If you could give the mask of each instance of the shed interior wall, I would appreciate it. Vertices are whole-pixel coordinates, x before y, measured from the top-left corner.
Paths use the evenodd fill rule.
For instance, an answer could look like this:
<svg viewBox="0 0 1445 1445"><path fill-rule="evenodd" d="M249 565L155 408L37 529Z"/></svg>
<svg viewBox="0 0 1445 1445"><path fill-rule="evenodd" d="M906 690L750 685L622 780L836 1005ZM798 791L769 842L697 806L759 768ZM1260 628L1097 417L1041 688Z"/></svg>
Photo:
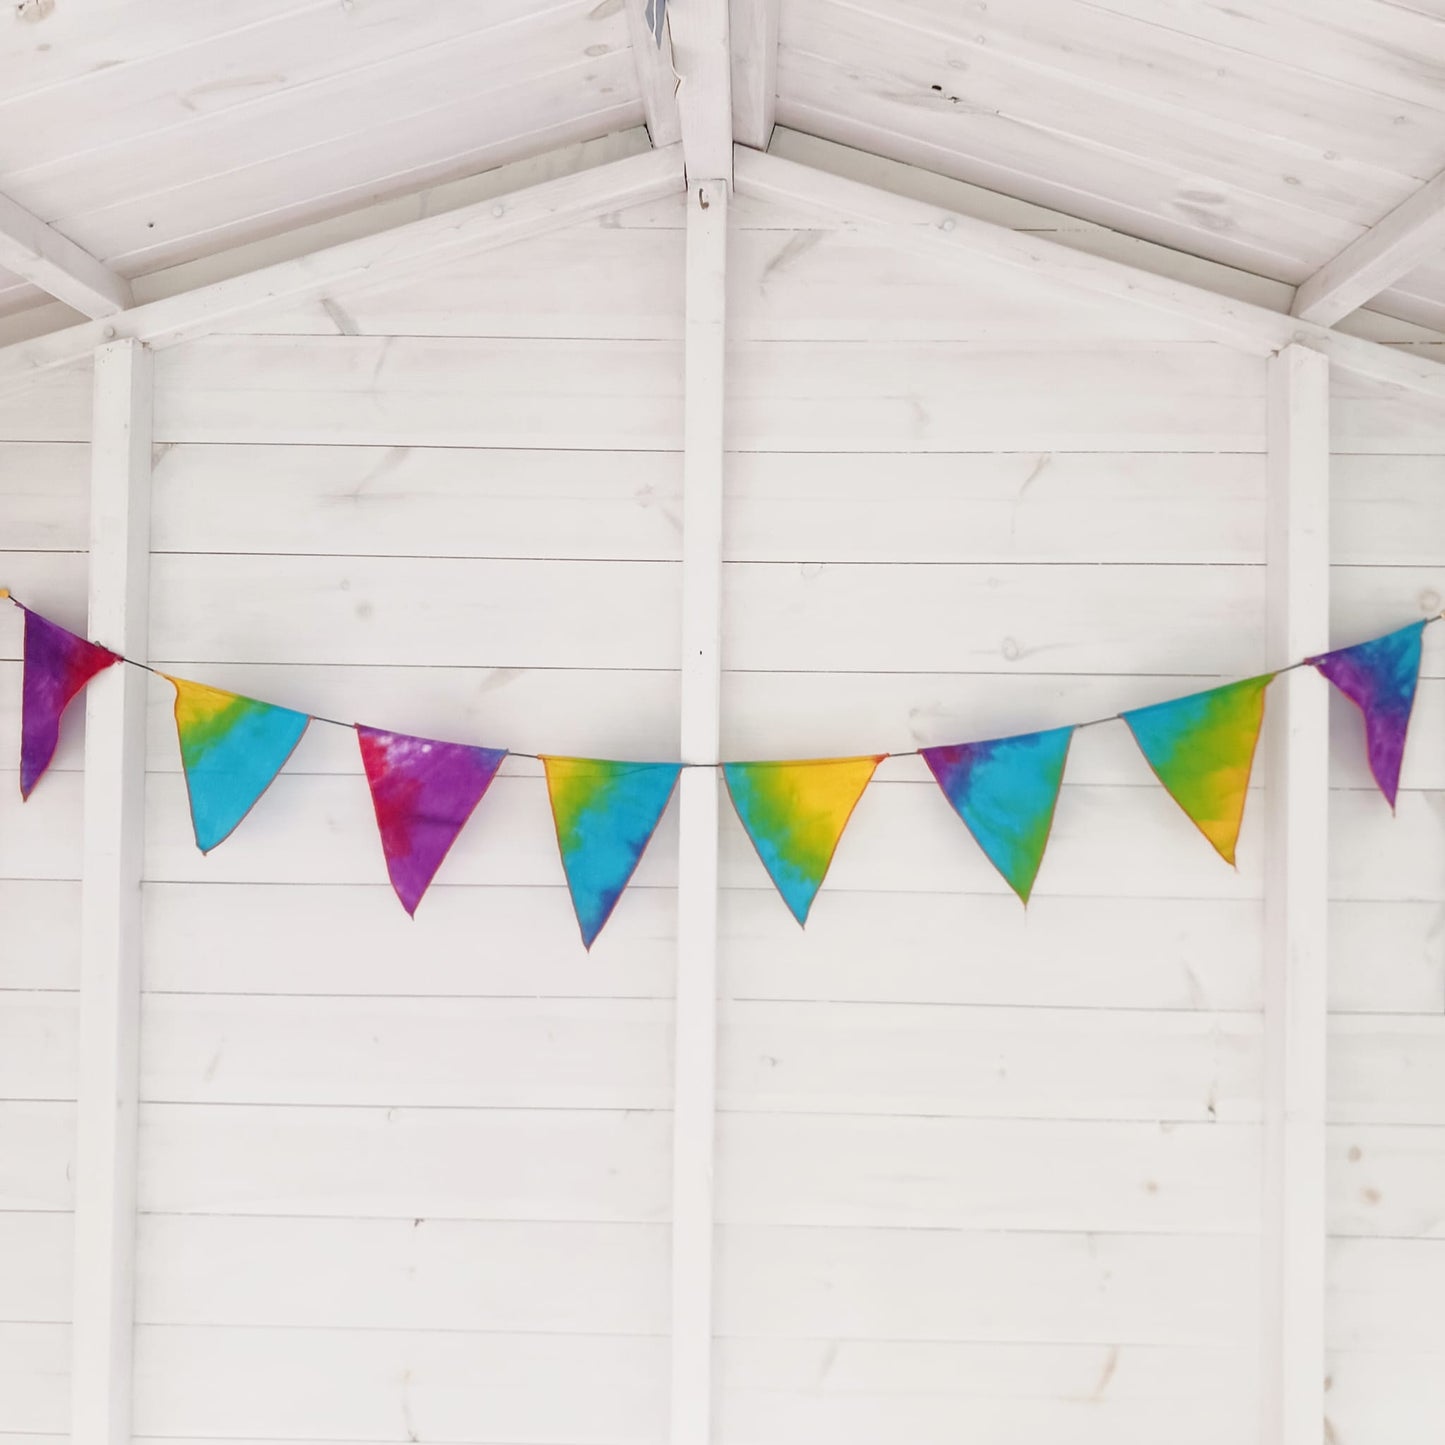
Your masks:
<svg viewBox="0 0 1445 1445"><path fill-rule="evenodd" d="M1023 914L914 759L889 762L859 808L806 934L795 929L730 813L724 817L718 1150L717 1440L723 1445L988 1438L1084 1445L1258 1439L1263 768L1235 873L1214 858L1116 725L1079 734L1035 903ZM353 738L318 723L241 831L206 859L192 844L165 686L152 684L149 727L136 1420L139 1438L631 1445L665 1436L676 825L670 816L591 957L576 940L536 763L509 762L412 924L389 892ZM1043 284L921 260L804 211L734 199L730 275L723 754L742 758L900 749L1077 721L1265 668L1265 363ZM677 756L683 214L682 199L639 208L382 290L339 294L157 355L151 659L184 675L330 716L536 752ZM1442 955L1442 644L1434 637L1397 819L1370 789L1348 705L1335 717L1331 921L1331 1408L1339 1441L1415 1445L1438 1402L1441 1340L1433 1329ZM65 1434L81 750L78 714L32 803L0 786L0 1276L0 1437ZM1444 425L1430 408L1336 379L1334 636L1350 642L1441 604ZM0 402L8 586L40 610L83 630L89 373L78 368ZM5 626L0 726L18 736L19 621Z"/></svg>

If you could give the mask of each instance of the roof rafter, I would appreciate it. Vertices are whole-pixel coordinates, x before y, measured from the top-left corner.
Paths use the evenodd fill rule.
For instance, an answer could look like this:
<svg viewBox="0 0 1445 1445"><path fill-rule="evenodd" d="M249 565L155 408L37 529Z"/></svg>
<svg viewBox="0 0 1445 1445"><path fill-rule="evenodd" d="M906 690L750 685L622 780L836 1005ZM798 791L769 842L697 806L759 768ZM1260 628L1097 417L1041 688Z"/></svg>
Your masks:
<svg viewBox="0 0 1445 1445"><path fill-rule="evenodd" d="M169 346L214 332L236 317L267 307L290 305L322 295L341 285L364 286L392 281L413 271L420 264L435 264L495 248L681 191L685 183L681 148L676 146L629 157L356 239L130 309L111 318L96 320L0 348L0 393L13 392L46 373L84 359L105 341L127 336L155 347Z"/></svg>
<svg viewBox="0 0 1445 1445"><path fill-rule="evenodd" d="M1328 326L1373 299L1445 245L1445 172L1435 177L1358 238L1298 287L1292 308L1294 316Z"/></svg>
<svg viewBox="0 0 1445 1445"><path fill-rule="evenodd" d="M130 285L88 252L6 196L0 194L0 265L91 318L110 317L132 306Z"/></svg>
<svg viewBox="0 0 1445 1445"><path fill-rule="evenodd" d="M777 95L777 63L780 0L731 0L730 7L732 53L732 107L734 139L739 143L766 151L774 127Z"/></svg>
<svg viewBox="0 0 1445 1445"><path fill-rule="evenodd" d="M915 252L975 266L980 259L1128 304L1145 307L1190 323L1208 337L1258 355L1270 355L1295 342L1325 354L1343 370L1445 401L1445 366L1390 347L1163 276L793 162L739 146L735 158L735 187L739 194L785 203L802 202L856 222L885 229L892 243Z"/></svg>
<svg viewBox="0 0 1445 1445"><path fill-rule="evenodd" d="M668 0L667 23L672 42L672 62L680 78L676 92L686 170L689 181L719 179L731 184L733 153L732 77L729 0Z"/></svg>

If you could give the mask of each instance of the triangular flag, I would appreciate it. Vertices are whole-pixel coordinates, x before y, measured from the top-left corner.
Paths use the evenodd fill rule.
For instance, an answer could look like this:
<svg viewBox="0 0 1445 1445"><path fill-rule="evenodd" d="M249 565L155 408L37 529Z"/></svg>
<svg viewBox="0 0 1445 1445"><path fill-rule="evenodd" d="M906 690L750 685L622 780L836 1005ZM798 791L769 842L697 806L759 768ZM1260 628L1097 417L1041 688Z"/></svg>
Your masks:
<svg viewBox="0 0 1445 1445"><path fill-rule="evenodd" d="M656 44L660 49L665 24L667 0L646 0L644 19Z"/></svg>
<svg viewBox="0 0 1445 1445"><path fill-rule="evenodd" d="M921 749L921 754L948 799L991 862L1026 905L1047 846L1074 727L1063 728L968 744Z"/></svg>
<svg viewBox="0 0 1445 1445"><path fill-rule="evenodd" d="M309 715L167 675L176 690L175 717L196 840L201 852L208 852L229 837L273 781L298 744L311 719Z"/></svg>
<svg viewBox="0 0 1445 1445"><path fill-rule="evenodd" d="M1226 861L1233 865L1251 771L1263 719L1266 688L1276 675L1271 673L1121 714L1153 771L1178 804Z"/></svg>
<svg viewBox="0 0 1445 1445"><path fill-rule="evenodd" d="M357 726L360 750L371 793L389 877L406 911L412 915L463 827L486 792L507 751L443 742Z"/></svg>
<svg viewBox="0 0 1445 1445"><path fill-rule="evenodd" d="M681 765L673 763L636 763L551 756L542 757L562 863L585 947L589 949L603 928L636 869L675 788Z"/></svg>
<svg viewBox="0 0 1445 1445"><path fill-rule="evenodd" d="M71 701L95 675L122 660L118 655L74 634L26 608L25 617L20 784L23 799L27 798L53 758L58 742L61 717Z"/></svg>
<svg viewBox="0 0 1445 1445"><path fill-rule="evenodd" d="M1395 807L1403 755L1421 667L1424 620L1370 641L1306 660L1361 709L1366 727L1367 754L1371 772L1391 808Z"/></svg>
<svg viewBox="0 0 1445 1445"><path fill-rule="evenodd" d="M736 811L771 878L796 920L803 925L830 865L842 833L879 763L887 754L862 757L784 762L743 762L723 765L726 781Z"/></svg>

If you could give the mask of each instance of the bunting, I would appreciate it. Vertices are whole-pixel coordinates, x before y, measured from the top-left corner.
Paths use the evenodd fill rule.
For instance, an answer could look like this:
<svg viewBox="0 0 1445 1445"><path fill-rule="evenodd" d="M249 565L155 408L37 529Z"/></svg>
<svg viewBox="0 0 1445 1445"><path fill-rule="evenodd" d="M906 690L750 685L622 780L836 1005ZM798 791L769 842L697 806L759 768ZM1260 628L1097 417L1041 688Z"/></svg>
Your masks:
<svg viewBox="0 0 1445 1445"><path fill-rule="evenodd" d="M777 889L800 925L805 924L814 900L827 873L845 827L885 753L863 757L785 762L747 762L722 765L726 781L736 812Z"/></svg>
<svg viewBox="0 0 1445 1445"><path fill-rule="evenodd" d="M176 691L174 713L196 840L201 852L208 852L226 839L253 808L293 752L311 720L308 715L164 674Z"/></svg>
<svg viewBox="0 0 1445 1445"><path fill-rule="evenodd" d="M1278 673L1267 674L1074 726L915 750L987 858L1025 905L1031 898L1047 850L1073 737L1078 728L1117 720L1126 724L1156 777L1220 855L1233 865L1269 686ZM684 766L719 767L738 817L775 887L798 923L805 924L857 804L884 758L909 754L715 764L641 763L542 755L559 852L583 943L589 950L609 919L657 829ZM356 731L389 878L406 912L414 913L509 753L504 750L423 738L340 722ZM159 672L175 689L174 713L196 842L207 853L230 836L280 773L313 720L331 721ZM1364 719L1369 767L1393 809L1421 670L1423 633L1433 617L1370 640L1290 664L1315 668L1358 707ZM97 673L126 659L30 611L0 588L25 615L20 783L27 798L53 759L65 709Z"/></svg>
<svg viewBox="0 0 1445 1445"><path fill-rule="evenodd" d="M1306 660L1359 708L1365 723L1367 756L1371 772L1393 811L1396 804L1401 766L1421 668L1423 630L1426 624L1422 621L1369 641Z"/></svg>
<svg viewBox="0 0 1445 1445"><path fill-rule="evenodd" d="M461 831L487 791L507 751L429 740L358 725L356 730L389 876L400 902L412 916Z"/></svg>
<svg viewBox="0 0 1445 1445"><path fill-rule="evenodd" d="M674 763L636 763L552 756L542 756L560 854L584 946L589 950L611 915L653 835L674 790L682 765Z"/></svg>
<svg viewBox="0 0 1445 1445"><path fill-rule="evenodd" d="M1233 866L1251 771L1264 715L1265 690L1276 675L1272 673L1120 714L1160 782L1222 857Z"/></svg>
<svg viewBox="0 0 1445 1445"><path fill-rule="evenodd" d="M95 675L122 660L117 654L76 635L28 609L24 609L24 657L22 693L22 731L20 781L22 797L27 799L52 760L58 744L61 720L66 708Z"/></svg>
<svg viewBox="0 0 1445 1445"><path fill-rule="evenodd" d="M1074 727L1068 727L977 743L921 749L921 755L946 796L988 858L1023 903L1027 905L1048 843Z"/></svg>

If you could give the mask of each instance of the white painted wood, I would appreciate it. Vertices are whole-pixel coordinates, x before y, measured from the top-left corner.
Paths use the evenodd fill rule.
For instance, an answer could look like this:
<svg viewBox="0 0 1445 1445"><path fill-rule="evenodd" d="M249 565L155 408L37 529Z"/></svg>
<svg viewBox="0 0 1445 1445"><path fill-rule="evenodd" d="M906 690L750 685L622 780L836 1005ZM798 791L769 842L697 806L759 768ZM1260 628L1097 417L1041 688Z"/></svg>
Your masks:
<svg viewBox="0 0 1445 1445"><path fill-rule="evenodd" d="M99 1445L125 1445L130 1436L141 932L141 875L144 840L145 673L117 666L93 681L86 695L85 824L81 903L80 1073L78 1098L72 1427L76 1438ZM103 346L96 355L94 429L92 442L90 636L143 661L148 641L150 483L153 409L151 356L142 343L128 339Z"/></svg>
<svg viewBox="0 0 1445 1445"><path fill-rule="evenodd" d="M191 292L139 306L111 322L94 322L0 351L0 387L19 385L41 373L85 356L110 335L163 345L204 335L223 326L228 319L260 308L304 300L346 282L390 280L422 264L525 240L580 219L679 190L682 154L669 148L535 186L494 202L481 202L335 247Z"/></svg>
<svg viewBox="0 0 1445 1445"><path fill-rule="evenodd" d="M1271 692L1265 987L1266 1061L1263 1438L1287 1445L1316 1445L1324 1413L1325 1064L1329 793L1327 694L1319 679L1303 669L1278 680ZM1274 656L1290 660L1326 650L1329 645L1329 362L1317 353L1291 345L1270 362L1269 535L1269 634Z"/></svg>
<svg viewBox="0 0 1445 1445"><path fill-rule="evenodd" d="M676 96L687 177L692 185L718 179L731 187L733 168L733 133L729 20L729 0L668 0L667 25L672 45L672 63L679 77Z"/></svg>
<svg viewBox="0 0 1445 1445"><path fill-rule="evenodd" d="M665 23L660 42L655 38L645 16L649 0L626 0L628 33L649 136L654 146L670 146L682 139L676 91L680 83L674 67L670 32Z"/></svg>
<svg viewBox="0 0 1445 1445"><path fill-rule="evenodd" d="M1420 189L1307 279L1297 289L1291 314L1328 326L1380 294L1445 245L1445 172Z"/></svg>
<svg viewBox="0 0 1445 1445"><path fill-rule="evenodd" d="M775 119L777 96L777 64L780 0L730 0L730 26L732 57L732 102L734 139L740 144L766 151L770 141Z"/></svg>
<svg viewBox="0 0 1445 1445"><path fill-rule="evenodd" d="M6 196L0 195L0 264L70 306L91 317L110 317L132 305L129 284L88 252Z"/></svg>
<svg viewBox="0 0 1445 1445"><path fill-rule="evenodd" d="M705 1445L711 1439L713 1323L713 1159L715 1126L720 778L713 768L685 769L681 777L678 870L678 961L676 1019L672 1235L672 1341L669 1438L673 1445ZM725 180L690 179L688 189L681 632L681 758L688 763L709 764L719 762L723 620L724 421L726 362L728 186Z"/></svg>
<svg viewBox="0 0 1445 1445"><path fill-rule="evenodd" d="M1256 354L1267 354L1294 342L1321 351L1345 370L1437 398L1445 398L1445 370L1398 355L1385 347L1182 283L1164 279L1118 262L1079 253L1045 240L1022 236L997 226L742 148L734 158L738 191L758 199L801 200L863 224L884 226L897 245L935 255L954 254L966 266L983 258L1002 266L1061 280L1091 292L1162 311L1219 340Z"/></svg>

